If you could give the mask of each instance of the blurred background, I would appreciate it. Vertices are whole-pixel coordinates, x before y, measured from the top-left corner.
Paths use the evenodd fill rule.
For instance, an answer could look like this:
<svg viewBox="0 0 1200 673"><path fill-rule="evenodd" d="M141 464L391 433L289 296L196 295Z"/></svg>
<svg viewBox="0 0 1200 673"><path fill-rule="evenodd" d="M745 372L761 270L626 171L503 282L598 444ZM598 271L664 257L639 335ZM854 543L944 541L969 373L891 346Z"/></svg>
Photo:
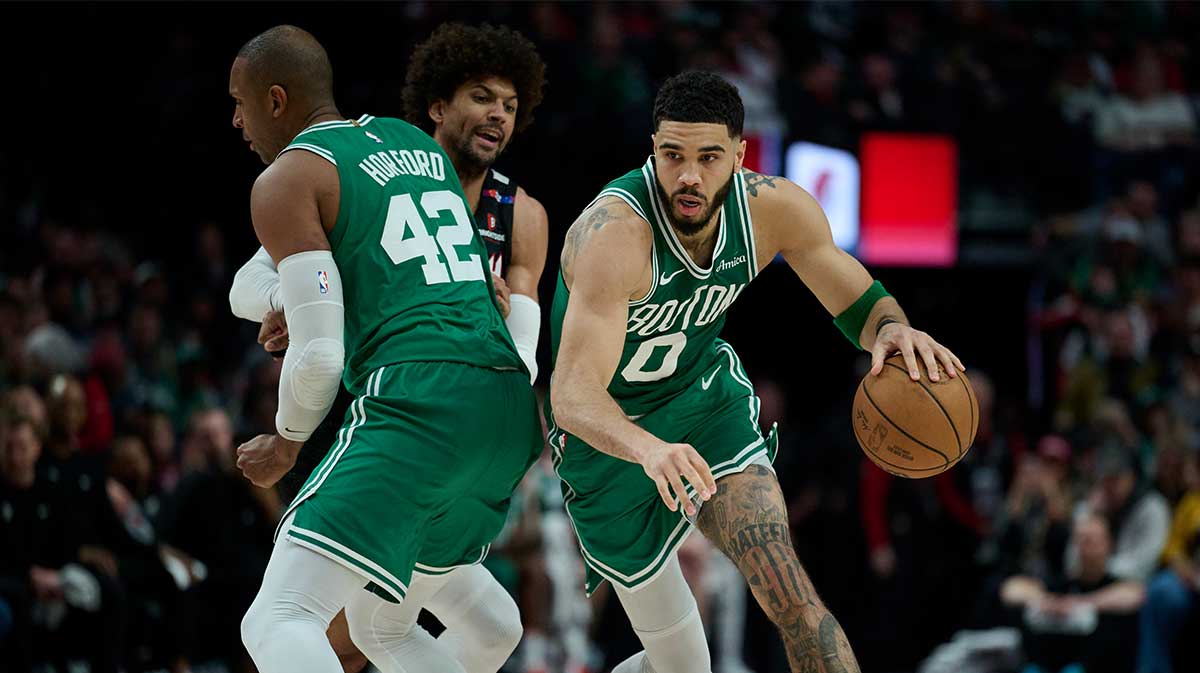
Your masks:
<svg viewBox="0 0 1200 673"><path fill-rule="evenodd" d="M1200 624L1200 149L1200 4L1184 2L857 2L669 3L7 4L0 7L7 34L0 47L5 137L0 159L0 670L249 672L236 629L268 559L280 498L244 482L232 464L237 443L272 428L279 365L254 342L258 326L232 317L226 300L233 274L257 247L247 213L250 186L262 167L232 127L227 71L240 44L273 24L294 23L314 33L330 53L341 112L396 116L410 49L442 21L508 23L535 42L548 66L546 100L497 165L547 207L551 249L540 292L550 302L563 233L604 183L638 165L650 151L650 108L658 83L684 68L708 68L732 80L743 94L752 167L791 177L822 200L838 238L897 296L913 323L953 349L967 365L982 407L978 437L969 455L945 476L919 481L896 480L866 462L848 426L852 394L867 365L786 265L772 265L732 309L724 337L737 348L762 400L762 421L781 424L780 474L800 558L852 641L864 671L1197 671ZM489 567L521 600L528 636L506 671L606 671L638 647L615 600L581 598L579 560L547 463L532 471ZM708 624L717 673L787 671L779 640L727 563L697 538L681 552ZM540 390L551 368L547 332L542 335Z"/></svg>

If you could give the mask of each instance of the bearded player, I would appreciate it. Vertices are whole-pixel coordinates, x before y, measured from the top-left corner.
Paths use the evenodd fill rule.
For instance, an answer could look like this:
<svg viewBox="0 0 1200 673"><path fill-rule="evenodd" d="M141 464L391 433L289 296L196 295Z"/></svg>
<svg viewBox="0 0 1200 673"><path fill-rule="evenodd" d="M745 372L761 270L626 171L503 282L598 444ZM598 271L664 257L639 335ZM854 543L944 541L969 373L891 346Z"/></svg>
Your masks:
<svg viewBox="0 0 1200 673"><path fill-rule="evenodd" d="M555 359L548 418L566 503L588 570L588 593L608 579L645 649L616 667L613 673L708 673L711 666L699 613L675 554L682 541L696 527L738 566L757 601L781 633L792 671L857 672L859 668L841 627L822 603L792 549L785 504L771 463L777 446L774 428L765 439L758 429L758 398L733 348L718 338L727 308L764 267L780 254L820 301L852 343L872 353L875 375L889 352L901 351L912 379L919 378L922 365L936 382L939 361L952 378L962 366L951 352L909 324L899 306L854 258L835 247L825 216L812 196L784 179L744 171L743 108L737 89L716 75L690 71L665 82L654 104L653 154L643 166L609 183L569 229L561 256L561 273L550 318Z"/></svg>

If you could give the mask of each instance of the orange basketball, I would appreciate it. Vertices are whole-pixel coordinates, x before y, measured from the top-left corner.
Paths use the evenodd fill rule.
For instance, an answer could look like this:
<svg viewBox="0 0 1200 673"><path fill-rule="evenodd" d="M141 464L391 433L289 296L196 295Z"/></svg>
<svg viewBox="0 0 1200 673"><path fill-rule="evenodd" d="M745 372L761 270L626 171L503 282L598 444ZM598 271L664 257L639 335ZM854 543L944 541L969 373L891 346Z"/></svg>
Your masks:
<svg viewBox="0 0 1200 673"><path fill-rule="evenodd" d="M939 364L939 382L932 382L928 378L924 363L920 363L921 379L915 382L910 378L902 356L898 353L887 359L879 376L866 375L858 388L853 405L852 423L856 439L868 457L880 468L894 475L907 478L924 478L942 473L961 460L973 442L978 426L979 412L977 399L966 375L961 371L956 378L949 377Z"/></svg>

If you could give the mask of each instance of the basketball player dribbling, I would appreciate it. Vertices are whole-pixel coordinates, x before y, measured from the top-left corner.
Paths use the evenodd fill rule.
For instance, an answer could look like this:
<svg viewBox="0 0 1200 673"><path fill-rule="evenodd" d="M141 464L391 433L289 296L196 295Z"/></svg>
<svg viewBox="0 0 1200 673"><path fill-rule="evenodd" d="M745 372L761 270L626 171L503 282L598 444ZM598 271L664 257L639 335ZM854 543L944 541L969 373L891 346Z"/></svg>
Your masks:
<svg viewBox="0 0 1200 673"><path fill-rule="evenodd" d="M763 267L780 254L832 315L841 331L857 346L872 353L872 374L880 373L886 354L901 351L910 377L920 379L922 367L936 382L939 362L952 378L962 366L954 354L924 333L911 328L899 306L854 258L835 247L825 216L812 196L785 179L743 171L743 105L735 88L715 74L688 72L669 79L658 92L654 106L653 154L642 167L608 184L573 224L566 237L551 322L555 363L547 418L564 496L587 565L589 594L604 580L610 581L645 650L618 665L613 673L708 673L711 666L699 613L675 556L678 547L695 526L739 567L757 601L781 633L792 671L856 672L860 669L840 625L821 602L793 550L784 500L771 464L776 446L775 429L764 439L758 425L758 400L733 348L718 338L726 309Z"/></svg>

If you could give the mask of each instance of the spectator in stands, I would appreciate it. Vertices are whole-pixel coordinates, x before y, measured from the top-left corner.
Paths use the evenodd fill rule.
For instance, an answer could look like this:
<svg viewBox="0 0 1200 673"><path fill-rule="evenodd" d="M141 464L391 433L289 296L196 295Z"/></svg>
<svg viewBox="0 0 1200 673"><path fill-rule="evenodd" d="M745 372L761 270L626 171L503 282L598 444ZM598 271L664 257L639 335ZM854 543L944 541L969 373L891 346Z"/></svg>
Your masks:
<svg viewBox="0 0 1200 673"><path fill-rule="evenodd" d="M860 64L862 82L861 88L851 100L848 107L849 114L862 128L872 130L905 130L910 113L903 93L899 85L896 65L891 57L882 53L875 52L863 55Z"/></svg>
<svg viewBox="0 0 1200 673"><path fill-rule="evenodd" d="M188 669L187 642L198 635L194 632L194 614L189 598L182 593L202 580L206 569L188 555L160 541L153 517L158 508L158 497L152 493L152 465L147 451L138 436L119 436L113 444L106 491L113 508L131 538L138 542L120 556L121 575L130 597L130 658L137 665L147 668L170 668L173 673L180 673Z"/></svg>
<svg viewBox="0 0 1200 673"><path fill-rule="evenodd" d="M1012 621L1000 601L999 591L1004 581L1015 575L1026 575L1047 583L1061 580L1063 576L1063 559L1070 532L1070 517L1074 487L1070 479L1072 447L1064 437L1049 434L1039 441L1035 452L1024 452L1012 458L1018 462L1005 501L992 518L991 532L981 546L977 558L982 567L983 578L972 616L972 625L988 627Z"/></svg>
<svg viewBox="0 0 1200 673"><path fill-rule="evenodd" d="M39 394L30 386L24 385L9 389L3 398L1 406L13 416L20 416L28 418L39 428L47 428L48 416L45 404Z"/></svg>
<svg viewBox="0 0 1200 673"><path fill-rule="evenodd" d="M1128 410L1146 402L1161 373L1159 362L1149 357L1151 325L1145 312L1137 307L1130 306L1101 312L1094 319L1096 328L1087 334L1079 334L1063 348L1067 374L1059 406L1064 430L1083 428L1098 420L1105 424L1112 420L1104 414L1115 413L1110 397L1119 403L1120 415L1129 416ZM1129 437L1123 432L1121 438L1129 447L1138 444L1135 430Z"/></svg>
<svg viewBox="0 0 1200 673"><path fill-rule="evenodd" d="M5 441L0 450L0 542L0 601L7 605L12 618L11 637L0 643L1 660L21 670L35 664L84 665L99 673L114 673L122 668L124 597L119 585L87 550L74 521L81 513L56 485L38 477L37 464L43 448L44 430L28 417L17 416L0 420Z"/></svg>
<svg viewBox="0 0 1200 673"><path fill-rule="evenodd" d="M590 26L590 53L581 60L579 75L581 83L590 94L588 101L579 101L590 106L590 100L605 100L602 118L617 126L613 142L624 142L629 133L640 126L642 119L640 114L651 98L651 85L641 62L626 52L620 21L613 9L603 5L595 5Z"/></svg>
<svg viewBox="0 0 1200 673"><path fill-rule="evenodd" d="M162 309L153 304L143 303L133 308L130 314L128 330L130 360L132 365L128 377L127 384L131 389L130 395L133 403L138 406L146 405L164 410L173 415L176 410L175 352L168 344L164 332ZM172 422L178 426L182 425L181 420L172 416ZM143 287L152 287L154 281L148 281ZM157 296L157 291L150 291L149 296Z"/></svg>
<svg viewBox="0 0 1200 673"><path fill-rule="evenodd" d="M1120 152L1131 153L1157 150L1173 145L1188 145L1194 141L1196 121L1185 97L1166 89L1161 64L1152 54L1141 54L1134 64L1134 71L1128 92L1113 98L1099 109L1096 116L1095 131L1097 139L1103 146Z"/></svg>
<svg viewBox="0 0 1200 673"><path fill-rule="evenodd" d="M1145 582L1157 566L1158 560L1166 540L1170 523L1170 511L1163 496L1140 483L1138 471L1139 467L1133 452L1109 441L1099 448L1094 470L1095 484L1087 500L1077 506L1074 518L1076 522L1093 515L1105 517L1109 521L1115 544L1108 562L1108 571L1113 577ZM1080 551L1074 542L1068 547L1066 561L1068 575L1078 576L1081 561Z"/></svg>
<svg viewBox="0 0 1200 673"><path fill-rule="evenodd" d="M1086 302L1103 307L1109 307L1135 301L1146 301L1159 287L1163 279L1162 267L1145 250L1146 235L1139 224L1123 205L1117 205L1112 208L1101 226L1101 238L1092 252L1080 258L1073 272L1072 289Z"/></svg>
<svg viewBox="0 0 1200 673"><path fill-rule="evenodd" d="M1176 507L1169 537L1162 555L1162 561L1166 568L1158 572L1149 583L1145 605L1141 613L1141 637L1138 655L1138 673L1170 673L1178 669L1173 666L1173 649L1179 645L1179 636L1184 626L1200 614L1200 472L1197 455L1194 451L1188 458L1184 467L1191 489Z"/></svg>
<svg viewBox="0 0 1200 673"><path fill-rule="evenodd" d="M1144 179L1129 180L1121 197L1104 202L1081 213L1078 234L1094 244L1100 244L1109 239L1128 240L1141 248L1141 252L1160 270L1170 266L1176 258L1175 243L1172 237L1172 228L1162 213L1162 203L1157 189L1152 182ZM1126 225L1129 221L1137 225L1138 233L1132 233ZM1111 251L1107 251L1111 257L1117 256Z"/></svg>
<svg viewBox="0 0 1200 673"><path fill-rule="evenodd" d="M1177 385L1167 396L1167 405L1182 421L1190 427L1193 446L1195 438L1200 437L1200 404L1200 310L1193 309L1192 331L1185 336L1184 351L1180 359L1181 365ZM1200 266L1196 269L1200 277Z"/></svg>
<svg viewBox="0 0 1200 673"><path fill-rule="evenodd" d="M230 666L240 666L247 661L239 631L240 619L256 593L271 550L275 525L281 512L281 506L274 490L257 488L242 477L235 466L235 448L230 419L224 410L211 409L195 413L183 444L190 463L171 500L165 507L159 531L164 541L207 566L207 578L195 588L197 631L206 637L192 641L194 649L188 654L191 661L219 660Z"/></svg>
<svg viewBox="0 0 1200 673"><path fill-rule="evenodd" d="M107 476L104 459L97 456L84 456L79 451L79 433L86 419L86 403L82 385L72 377L61 375L51 381L48 394L49 430L44 452L38 465L39 477L58 490L66 503L77 512L70 518L83 544L80 553L81 561L93 565L114 580L119 576L118 555L129 548L133 542L126 533L108 499L105 487Z"/></svg>
<svg viewBox="0 0 1200 673"><path fill-rule="evenodd" d="M1128 186L1122 201L1123 206L1133 220L1138 224L1145 242L1146 252L1162 267L1169 267L1175 259L1170 223L1160 213L1160 201L1157 188L1148 180L1133 180Z"/></svg>
<svg viewBox="0 0 1200 673"><path fill-rule="evenodd" d="M997 527L1001 571L1006 575L1023 574L1048 582L1063 578L1063 560L1069 536L1073 489L1069 481L1071 446L1062 436L1049 435L1039 441L1036 452L1023 457L1009 492L1004 514Z"/></svg>
<svg viewBox="0 0 1200 673"><path fill-rule="evenodd" d="M778 99L778 82L781 59L781 48L779 42L769 29L770 15L766 5L746 5L744 11L738 12L731 29L722 32L722 44L713 54L712 69L737 88L745 106L745 119L744 128L746 135L759 135L779 140L787 130L787 124L780 110Z"/></svg>
<svg viewBox="0 0 1200 673"><path fill-rule="evenodd" d="M1107 65L1099 55L1082 51L1075 51L1064 59L1057 81L1053 85L1052 94L1059 107L1059 111L1063 119L1070 125L1087 124L1090 129L1099 110L1104 106L1106 99L1106 82L1111 84L1111 73Z"/></svg>
<svg viewBox="0 0 1200 673"><path fill-rule="evenodd" d="M790 88L791 92L784 104L789 127L802 139L827 145L849 149L855 146L856 137L852 132L844 109L843 91L844 57L832 48L827 48L796 71L800 74Z"/></svg>
<svg viewBox="0 0 1200 673"><path fill-rule="evenodd" d="M149 452L153 468L154 490L165 493L174 491L182 475L179 451L176 444L176 433L170 417L163 411L151 408L145 408L135 415L135 423L139 436Z"/></svg>
<svg viewBox="0 0 1200 673"><path fill-rule="evenodd" d="M1145 597L1144 585L1139 581L1118 578L1111 573L1113 542L1107 520L1102 515L1088 514L1075 520L1071 543L1078 549L1079 563L1067 580L1049 583L1027 576L1012 577L1001 587L1001 596L1006 605L1024 610L1025 647L1030 663L1024 673L1082 672L1093 673L1123 673L1130 670L1134 659L1137 633L1136 614Z"/></svg>
<svg viewBox="0 0 1200 673"><path fill-rule="evenodd" d="M1185 96L1166 89L1162 61L1151 49L1142 49L1137 52L1126 80L1125 93L1112 98L1098 111L1095 124L1096 139L1102 150L1098 174L1101 184L1123 181L1136 176L1152 177L1167 203L1173 204L1190 195L1185 188L1187 183L1186 157L1195 150L1196 122L1193 110Z"/></svg>
<svg viewBox="0 0 1200 673"><path fill-rule="evenodd" d="M24 338L22 320L23 313L21 303L13 294L10 288L5 288L0 294L0 385L11 385L20 379L21 352Z"/></svg>
<svg viewBox="0 0 1200 673"><path fill-rule="evenodd" d="M1200 209L1193 209L1181 214L1178 226L1178 247L1180 257L1194 259L1200 256Z"/></svg>

